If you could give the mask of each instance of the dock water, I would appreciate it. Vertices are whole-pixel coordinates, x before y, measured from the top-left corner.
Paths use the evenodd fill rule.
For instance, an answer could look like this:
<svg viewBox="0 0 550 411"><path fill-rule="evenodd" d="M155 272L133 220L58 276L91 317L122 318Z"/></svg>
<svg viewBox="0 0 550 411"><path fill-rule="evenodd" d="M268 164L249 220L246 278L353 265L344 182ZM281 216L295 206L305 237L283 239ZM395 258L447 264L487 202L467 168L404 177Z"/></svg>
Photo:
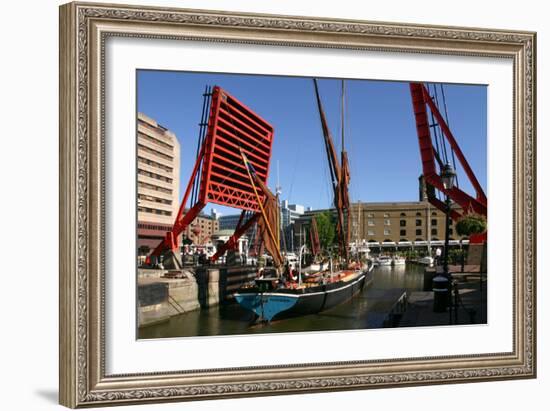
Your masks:
<svg viewBox="0 0 550 411"><path fill-rule="evenodd" d="M373 271L369 282L360 293L350 300L321 313L276 321L266 324L254 324L254 314L242 308L231 299L231 292L244 281L248 281L255 275L252 267L237 267L188 275L184 278L162 279L153 275L144 275L140 285L150 284L143 300L144 304L139 311L140 320L144 320L139 328L139 338L206 336L286 332L327 331L399 327L449 325L449 312L433 313L433 291L426 291L425 278L431 279L437 271L422 266L410 264L406 266L390 267L376 267ZM459 281L458 285L461 297L457 324L486 323L487 318L486 303L486 281L479 282L479 273L458 273L456 267L452 267Z"/></svg>

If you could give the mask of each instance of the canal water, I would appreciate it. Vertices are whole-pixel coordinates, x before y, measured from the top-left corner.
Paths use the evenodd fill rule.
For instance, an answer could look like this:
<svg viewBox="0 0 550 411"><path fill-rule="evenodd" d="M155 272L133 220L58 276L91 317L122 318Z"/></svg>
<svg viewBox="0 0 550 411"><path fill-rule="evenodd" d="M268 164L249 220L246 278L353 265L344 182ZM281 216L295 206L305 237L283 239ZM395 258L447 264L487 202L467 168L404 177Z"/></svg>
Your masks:
<svg viewBox="0 0 550 411"><path fill-rule="evenodd" d="M139 329L139 339L175 337L205 336L284 332L293 332L356 329L369 328L369 312L374 316L373 308L377 298L387 290L390 295L392 290L418 291L423 289L424 266L410 265L405 266L389 267L374 267L372 284L352 299L329 310L316 314L274 321L268 324L260 324L250 325L255 316L250 312L241 308L237 303L226 304L208 309L203 309L171 317L169 321Z"/></svg>

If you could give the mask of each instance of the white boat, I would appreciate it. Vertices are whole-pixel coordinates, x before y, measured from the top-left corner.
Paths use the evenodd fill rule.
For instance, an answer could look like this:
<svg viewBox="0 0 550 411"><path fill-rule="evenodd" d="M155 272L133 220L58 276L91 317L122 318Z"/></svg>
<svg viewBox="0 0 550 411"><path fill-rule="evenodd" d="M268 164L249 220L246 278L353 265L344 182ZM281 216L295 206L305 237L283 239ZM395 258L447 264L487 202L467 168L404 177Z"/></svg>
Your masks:
<svg viewBox="0 0 550 411"><path fill-rule="evenodd" d="M406 259L402 257L396 256L392 258L392 265L397 266L401 265L405 265L406 263Z"/></svg>
<svg viewBox="0 0 550 411"><path fill-rule="evenodd" d="M392 264L392 258L388 256L379 256L376 260L376 264L379 266L391 266Z"/></svg>
<svg viewBox="0 0 550 411"><path fill-rule="evenodd" d="M429 266L429 267L433 266L434 262L434 258L433 258L429 256L426 256L418 259L418 263Z"/></svg>

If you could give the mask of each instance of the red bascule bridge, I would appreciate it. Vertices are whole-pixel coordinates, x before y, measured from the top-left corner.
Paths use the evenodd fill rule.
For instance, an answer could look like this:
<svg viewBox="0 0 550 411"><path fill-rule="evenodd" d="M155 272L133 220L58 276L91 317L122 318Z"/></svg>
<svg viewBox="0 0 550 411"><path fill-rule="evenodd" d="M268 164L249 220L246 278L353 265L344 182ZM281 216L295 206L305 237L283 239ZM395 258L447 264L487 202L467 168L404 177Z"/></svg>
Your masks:
<svg viewBox="0 0 550 411"><path fill-rule="evenodd" d="M219 247L211 260L215 261L227 251L236 247L241 236L262 217L259 201L264 202L266 195L253 186L241 152L245 155L259 180L267 186L274 133L273 126L259 115L222 88L216 86L205 89L197 150L197 158L172 228L150 256L158 260L162 255L165 268L181 268L179 253L179 237L209 202L240 209L241 213L235 232L226 243ZM415 119L423 173L428 189L428 201L445 213L447 205L435 195L436 190L450 198L459 208L453 207L450 213L451 219L456 220L471 212L487 216L487 198L448 125L445 102L444 114L440 112L438 97L430 93L429 86L421 83L409 83ZM450 160L455 161L455 155L475 190L475 198L456 186L448 188L444 186L441 173ZM485 234L470 238L471 242L485 242ZM446 149L448 145L450 149L450 155Z"/></svg>
<svg viewBox="0 0 550 411"><path fill-rule="evenodd" d="M247 168L242 159L241 152L245 154L261 181L266 185L268 177L274 131L272 125L226 91L216 86L211 89L207 87L204 96L196 161L172 228L152 253L152 257L164 256L165 266L181 267L179 259L179 236L193 221L208 203L213 203L243 210L235 233L223 246L219 247L212 260L216 260L228 250L236 246L238 238L244 234L260 217L260 207L248 175ZM260 193L260 202L266 195ZM185 212L189 200L191 207Z"/></svg>

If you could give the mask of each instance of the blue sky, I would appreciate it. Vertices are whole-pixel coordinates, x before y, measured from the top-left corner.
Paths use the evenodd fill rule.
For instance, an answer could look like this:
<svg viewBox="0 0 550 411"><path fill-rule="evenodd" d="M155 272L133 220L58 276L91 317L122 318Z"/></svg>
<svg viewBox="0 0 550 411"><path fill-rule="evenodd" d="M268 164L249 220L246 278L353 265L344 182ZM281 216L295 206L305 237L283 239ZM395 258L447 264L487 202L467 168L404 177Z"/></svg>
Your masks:
<svg viewBox="0 0 550 411"><path fill-rule="evenodd" d="M137 109L177 134L181 147L181 179L180 196L184 192L194 164L202 104L202 95L205 85L219 85L247 105L272 124L275 130L270 174L268 185L274 192L277 181L277 163L279 163L279 176L283 200L316 208L328 208L332 203L329 175L320 122L311 78L194 73L184 72L137 70ZM360 80L346 80L346 147L349 157L351 173L350 193L352 201L414 201L418 199L418 177L421 173L421 164L408 82L396 82ZM487 101L486 86L445 84L445 91L450 128L485 191L487 182ZM340 149L340 105L341 81L332 79L319 79L319 88L324 107L337 149ZM470 193L475 194L457 162L458 180L461 188ZM227 215L240 211L209 204L204 211L209 212L212 207Z"/></svg>

